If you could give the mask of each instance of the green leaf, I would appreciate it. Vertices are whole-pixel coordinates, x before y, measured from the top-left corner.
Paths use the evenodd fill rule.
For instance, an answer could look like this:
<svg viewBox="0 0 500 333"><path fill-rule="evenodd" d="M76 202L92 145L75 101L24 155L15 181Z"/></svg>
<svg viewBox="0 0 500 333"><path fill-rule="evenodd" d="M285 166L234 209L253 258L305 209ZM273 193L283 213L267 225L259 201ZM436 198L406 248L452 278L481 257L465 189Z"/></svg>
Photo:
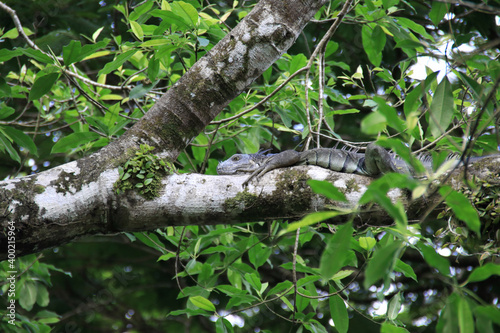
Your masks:
<svg viewBox="0 0 500 333"><path fill-rule="evenodd" d="M157 235L153 233L139 232L137 232L133 234L136 238L146 245L162 253L163 253L167 252L164 250L164 245L159 239Z"/></svg>
<svg viewBox="0 0 500 333"><path fill-rule="evenodd" d="M20 146L29 150L30 153L38 157L38 153L37 148L35 144L31 138L23 132L14 128L10 127L6 127L0 126L0 131L2 132L8 137L15 143Z"/></svg>
<svg viewBox="0 0 500 333"><path fill-rule="evenodd" d="M428 245L422 243L418 243L417 246L421 252L423 256L425 261L431 266L435 268L442 274L446 276L450 276L450 265L448 260L437 253L435 249Z"/></svg>
<svg viewBox="0 0 500 333"><path fill-rule="evenodd" d="M312 190L316 193L326 196L327 198L336 201L348 202L344 194L337 189L333 184L327 181L321 181L310 179L306 183L311 186Z"/></svg>
<svg viewBox="0 0 500 333"><path fill-rule="evenodd" d="M0 62L4 62L9 60L15 57L19 56L23 54L20 49L11 50L5 49L0 49Z"/></svg>
<svg viewBox="0 0 500 333"><path fill-rule="evenodd" d="M387 125L393 128L399 132L405 132L405 126L403 121L398 115L396 109L388 105L384 99L380 97L374 97L373 100L377 103L378 107L378 111L386 118Z"/></svg>
<svg viewBox="0 0 500 333"><path fill-rule="evenodd" d="M217 289L229 296L231 297L237 295L243 294L247 294L248 293L246 290L242 290L238 288L234 287L230 285L219 285L215 288Z"/></svg>
<svg viewBox="0 0 500 333"><path fill-rule="evenodd" d="M461 72L462 71L453 71L469 89L476 100L482 102L487 94L485 94L486 87L485 86L478 83L477 81L466 74Z"/></svg>
<svg viewBox="0 0 500 333"><path fill-rule="evenodd" d="M58 78L60 73L50 73L40 76L37 75L37 77L31 89L29 95L29 100L32 101L40 98L50 91L52 87Z"/></svg>
<svg viewBox="0 0 500 333"><path fill-rule="evenodd" d="M53 147L51 151L52 154L69 152L71 150L77 148L81 145L85 144L100 138L99 134L92 132L80 132L78 133L73 133L67 136L60 139Z"/></svg>
<svg viewBox="0 0 500 333"><path fill-rule="evenodd" d="M137 49L133 49L125 52L117 56L116 59L111 62L106 64L103 69L99 70L98 76L100 76L104 74L108 74L113 71L117 69L137 52Z"/></svg>
<svg viewBox="0 0 500 333"><path fill-rule="evenodd" d="M260 279L256 273L245 273L245 280L250 283L250 284L256 291L260 293L262 286Z"/></svg>
<svg viewBox="0 0 500 333"><path fill-rule="evenodd" d="M53 64L54 60L49 56L43 53L42 51L33 49L32 48L29 48L25 49L21 49L21 52L25 55L36 60L37 61L49 64Z"/></svg>
<svg viewBox="0 0 500 333"><path fill-rule="evenodd" d="M289 63L289 73L292 74L303 67L307 64L307 59L304 54L300 53L301 54L294 55Z"/></svg>
<svg viewBox="0 0 500 333"><path fill-rule="evenodd" d="M190 24L184 20L184 18L178 15L171 11L165 11L157 9L150 12L152 16L161 18L164 22L167 22L180 28L189 28Z"/></svg>
<svg viewBox="0 0 500 333"><path fill-rule="evenodd" d="M418 109L421 105L421 98L424 92L422 88L422 84L419 84L415 86L411 92L407 94L404 104L404 112L407 117L413 112L418 112Z"/></svg>
<svg viewBox="0 0 500 333"><path fill-rule="evenodd" d="M64 63L67 67L73 63L78 61L78 57L80 56L81 52L81 45L80 41L72 40L71 41L71 42L67 45L63 47L63 57Z"/></svg>
<svg viewBox="0 0 500 333"><path fill-rule="evenodd" d="M487 279L491 277L493 275L500 275L500 266L490 262L480 267L475 268L470 275L466 283L482 281Z"/></svg>
<svg viewBox="0 0 500 333"><path fill-rule="evenodd" d="M56 323L60 321L60 316L56 313L51 311L43 310L36 313L36 318L40 318L39 321L46 324L52 324Z"/></svg>
<svg viewBox="0 0 500 333"><path fill-rule="evenodd" d="M359 237L358 241L360 246L365 250L369 251L376 245L376 241L375 238L371 237Z"/></svg>
<svg viewBox="0 0 500 333"><path fill-rule="evenodd" d="M396 19L398 23L402 26L407 28L419 34L423 37L429 39L430 41L434 41L434 37L427 32L425 28L421 25L407 18L403 17L397 17Z"/></svg>
<svg viewBox="0 0 500 333"><path fill-rule="evenodd" d="M368 263L365 272L365 276L364 285L365 289L367 289L379 280L389 275L392 271L396 260L402 248L402 244L400 241L396 241L375 251L373 256Z"/></svg>
<svg viewBox="0 0 500 333"><path fill-rule="evenodd" d="M350 245L353 232L352 222L348 222L340 227L338 229L328 242L328 243L321 257L320 264L320 273L325 280L330 280L344 265L348 256L348 252L351 250Z"/></svg>
<svg viewBox="0 0 500 333"><path fill-rule="evenodd" d="M135 21L130 21L130 25L133 32L138 39L142 41L144 37L144 33L142 28L140 24Z"/></svg>
<svg viewBox="0 0 500 333"><path fill-rule="evenodd" d="M407 225L407 216L404 207L400 201L396 201L395 205L387 195L387 193L391 188L400 186L403 187L408 183L408 179L406 175L395 173L389 173L372 182L359 201L360 204L366 204L371 201L373 201L382 206L385 211L387 211L390 216L395 219L398 224L403 225Z"/></svg>
<svg viewBox="0 0 500 333"><path fill-rule="evenodd" d="M473 231L478 235L480 235L480 229L481 225L478 213L467 198L463 194L458 192L454 190L448 186L442 186L439 191L440 193L445 199L446 204L452 209L456 216L466 224L469 229Z"/></svg>
<svg viewBox="0 0 500 333"><path fill-rule="evenodd" d="M374 111L362 119L361 124L361 129L363 133L368 134L377 134L386 130L387 126L387 122L386 118L383 114L378 111Z"/></svg>
<svg viewBox="0 0 500 333"><path fill-rule="evenodd" d="M188 25L192 28L196 27L196 26L198 22L198 13L196 9L191 4L181 1L176 1L170 4L173 12L179 15L186 22L190 24Z"/></svg>
<svg viewBox="0 0 500 333"><path fill-rule="evenodd" d="M9 60L15 57L19 56L23 54L20 49L11 50L5 49L0 49L0 62L4 62Z"/></svg>
<svg viewBox="0 0 500 333"><path fill-rule="evenodd" d="M50 300L48 291L46 287L42 284L37 284L37 298L36 303L41 306L44 307L46 307L49 303Z"/></svg>
<svg viewBox="0 0 500 333"><path fill-rule="evenodd" d="M381 328L380 333L409 333L409 331L402 327L398 327L393 325L393 324L386 322L382 324Z"/></svg>
<svg viewBox="0 0 500 333"><path fill-rule="evenodd" d="M14 113L15 113L15 109L11 107L3 105L2 106L0 109L0 119L4 119L8 117Z"/></svg>
<svg viewBox="0 0 500 333"><path fill-rule="evenodd" d="M395 271L403 273L404 276L407 277L411 278L415 281L418 282L417 277L412 267L399 259L396 261L395 270Z"/></svg>
<svg viewBox="0 0 500 333"><path fill-rule="evenodd" d="M64 65L68 66L73 63L78 62L90 55L96 52L96 50L106 47L110 40L109 39L105 39L95 44L87 44L82 47L80 41L73 40L67 45L63 47L63 55Z"/></svg>
<svg viewBox="0 0 500 333"><path fill-rule="evenodd" d="M444 77L442 81L438 85L434 94L432 100L429 110L429 132L436 138L438 137L446 131L452 120L455 108L454 99L451 85L447 77Z"/></svg>
<svg viewBox="0 0 500 333"><path fill-rule="evenodd" d="M339 333L347 333L349 326L349 319L347 310L345 304L344 300L338 295L334 295L329 298L329 305L331 317L334 323L335 327ZM336 290L331 290L332 292Z"/></svg>
<svg viewBox="0 0 500 333"><path fill-rule="evenodd" d="M252 295L246 295L242 294L240 295L236 295L232 296L227 304L226 308L230 309L231 308L238 306L242 304L250 304L254 302L258 301L258 298Z"/></svg>
<svg viewBox="0 0 500 333"><path fill-rule="evenodd" d="M201 296L193 296L189 298L189 301L194 305L201 309L214 312L216 311L216 309L213 303L207 299Z"/></svg>
<svg viewBox="0 0 500 333"><path fill-rule="evenodd" d="M135 7L134 11L130 13L129 18L130 20L134 21L138 20L141 16L145 14L152 8L153 4L153 2L145 1L147 2L142 2L140 6Z"/></svg>
<svg viewBox="0 0 500 333"><path fill-rule="evenodd" d="M146 85L140 84L138 84L130 91L129 96L130 99L136 99L141 98L148 93L154 88L154 84Z"/></svg>
<svg viewBox="0 0 500 333"><path fill-rule="evenodd" d="M289 232L297 230L299 228L307 226L318 223L331 218L344 214L344 213L336 211L325 211L321 212L317 212L313 213L307 215L299 221L289 224L286 229L280 232L280 235Z"/></svg>
<svg viewBox="0 0 500 333"><path fill-rule="evenodd" d="M8 138L1 132L0 133L0 151L2 151L6 150L11 158L13 160L19 163L21 163L21 159L19 155L12 145Z"/></svg>
<svg viewBox="0 0 500 333"><path fill-rule="evenodd" d="M279 283L277 285L267 292L267 294L268 296L277 294L283 292L287 289L293 286L292 282L287 280Z"/></svg>
<svg viewBox="0 0 500 333"><path fill-rule="evenodd" d="M216 333L233 333L234 331L233 327L229 321L223 317L219 317L216 322Z"/></svg>
<svg viewBox="0 0 500 333"><path fill-rule="evenodd" d="M383 30L380 26L376 25L364 24L362 27L362 41L363 47L371 63L376 66L380 66L382 58L382 50L384 49L386 42L386 38L385 34Z"/></svg>
<svg viewBox="0 0 500 333"><path fill-rule="evenodd" d="M494 306L477 306L474 308L474 312L476 316L477 317L481 317L486 318L498 325L500 325L500 309Z"/></svg>
<svg viewBox="0 0 500 333"><path fill-rule="evenodd" d="M297 312L299 313L303 312L305 308L309 305L309 298L304 297L300 295L297 295L296 300L296 304ZM299 292L305 295L310 296L309 292L303 289L304 288L299 288Z"/></svg>
<svg viewBox="0 0 500 333"><path fill-rule="evenodd" d="M155 82L159 72L160 66L160 61L154 56L152 56L148 64L148 72L147 70L148 77L151 82Z"/></svg>
<svg viewBox="0 0 500 333"><path fill-rule="evenodd" d="M37 297L37 287L35 282L31 281L25 281L25 283L20 286L19 303L22 308L28 311L32 311L31 310L36 301Z"/></svg>
<svg viewBox="0 0 500 333"><path fill-rule="evenodd" d="M402 307L401 296L400 292L397 293L397 294L393 296L389 302L389 304L387 310L387 316L390 321L394 321L397 317Z"/></svg>
<svg viewBox="0 0 500 333"><path fill-rule="evenodd" d="M470 307L466 298L461 296L458 300L458 320L460 331L460 333L473 333L475 332L473 315L472 314Z"/></svg>
<svg viewBox="0 0 500 333"><path fill-rule="evenodd" d="M97 29L92 35L92 39L95 43L97 39L104 28L104 26L102 27Z"/></svg>
<svg viewBox="0 0 500 333"><path fill-rule="evenodd" d="M256 269L264 264L272 253L272 248L263 244L259 243L248 250L248 256L250 261ZM252 237L253 241L254 244L256 239L257 241L257 237Z"/></svg>
<svg viewBox="0 0 500 333"><path fill-rule="evenodd" d="M444 17L445 15L448 11L448 4L443 2L433 1L432 4L431 10L429 13L429 17L433 23L433 24L437 26Z"/></svg>

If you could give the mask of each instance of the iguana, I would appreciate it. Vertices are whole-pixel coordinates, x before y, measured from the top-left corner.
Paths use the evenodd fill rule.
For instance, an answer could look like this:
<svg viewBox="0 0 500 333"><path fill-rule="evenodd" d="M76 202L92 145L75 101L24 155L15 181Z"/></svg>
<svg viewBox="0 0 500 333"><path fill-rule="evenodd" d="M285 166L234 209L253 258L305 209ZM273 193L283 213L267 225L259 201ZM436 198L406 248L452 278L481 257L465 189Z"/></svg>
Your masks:
<svg viewBox="0 0 500 333"><path fill-rule="evenodd" d="M277 154L263 154L266 152L260 152L253 154L236 154L227 160L219 163L217 170L218 175L229 175L246 173L250 173L250 175L243 184L245 186L255 177L259 178L266 173L274 169L298 165L317 165L335 171L346 173L351 173L373 177L377 177L384 173L395 172L407 174L415 176L415 170L404 161L395 155L388 152L383 148L373 143L368 145L365 154L362 153L352 152L342 149L326 148L320 148L299 152L292 150L287 150ZM429 158L421 158L420 160L425 168L430 171L432 168L432 160ZM451 161L457 161L449 167L451 168L461 162L458 158L451 157Z"/></svg>

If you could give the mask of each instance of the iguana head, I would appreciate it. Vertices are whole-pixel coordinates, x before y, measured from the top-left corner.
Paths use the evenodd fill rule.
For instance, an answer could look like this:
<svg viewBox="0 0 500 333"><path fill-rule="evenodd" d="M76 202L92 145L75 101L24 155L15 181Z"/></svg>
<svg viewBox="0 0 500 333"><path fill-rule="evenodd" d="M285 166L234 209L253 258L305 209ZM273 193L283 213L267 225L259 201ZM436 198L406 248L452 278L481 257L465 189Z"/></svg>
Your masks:
<svg viewBox="0 0 500 333"><path fill-rule="evenodd" d="M219 163L217 167L217 173L220 175L228 175L237 174L250 173L254 171L259 168L261 164L267 160L269 155L264 155L262 151L254 154L236 154L227 160Z"/></svg>

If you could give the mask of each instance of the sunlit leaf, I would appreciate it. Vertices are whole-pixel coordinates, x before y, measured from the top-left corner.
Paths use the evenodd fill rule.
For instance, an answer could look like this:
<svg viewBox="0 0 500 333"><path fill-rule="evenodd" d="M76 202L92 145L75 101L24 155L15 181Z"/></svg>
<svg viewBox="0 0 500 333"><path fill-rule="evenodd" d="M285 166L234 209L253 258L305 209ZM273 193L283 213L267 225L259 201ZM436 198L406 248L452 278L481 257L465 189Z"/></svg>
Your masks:
<svg viewBox="0 0 500 333"><path fill-rule="evenodd" d="M142 28L140 24L135 21L130 21L130 25L133 32L138 39L142 41L144 36L144 33Z"/></svg>
<svg viewBox="0 0 500 333"><path fill-rule="evenodd" d="M358 241L360 246L364 249L368 251L372 249L376 244L376 242L375 238L371 237L359 237Z"/></svg>
<svg viewBox="0 0 500 333"><path fill-rule="evenodd" d="M312 213L307 215L299 221L289 224L287 228L280 233L281 234L288 232L294 231L300 228L321 222L339 215L343 214L342 212L334 211L324 211L322 212L318 212Z"/></svg>
<svg viewBox="0 0 500 333"><path fill-rule="evenodd" d="M214 304L207 299L201 296L193 296L189 298L189 299L191 303L199 308L204 310L211 311L215 312L216 308L215 308Z"/></svg>
<svg viewBox="0 0 500 333"><path fill-rule="evenodd" d="M198 21L198 13L195 7L192 5L188 3L181 1L175 1L170 4L173 12L177 14L182 17L185 22L189 22L190 26L191 27L195 27Z"/></svg>
<svg viewBox="0 0 500 333"><path fill-rule="evenodd" d="M346 202L347 200L344 194L337 189L334 185L327 181L320 181L311 179L307 181L307 184L311 186L311 187L315 193L321 194L332 200Z"/></svg>

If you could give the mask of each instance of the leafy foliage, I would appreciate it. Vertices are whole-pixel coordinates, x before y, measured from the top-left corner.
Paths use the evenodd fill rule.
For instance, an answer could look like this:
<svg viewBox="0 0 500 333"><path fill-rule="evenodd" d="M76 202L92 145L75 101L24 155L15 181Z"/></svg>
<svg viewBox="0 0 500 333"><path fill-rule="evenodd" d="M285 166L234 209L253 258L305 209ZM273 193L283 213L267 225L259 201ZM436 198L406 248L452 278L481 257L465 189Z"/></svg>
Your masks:
<svg viewBox="0 0 500 333"><path fill-rule="evenodd" d="M174 167L168 162L166 162L150 152L156 149L145 144L140 144L140 150L136 152L134 157L126 161L124 165L118 167L119 175L119 179L115 185L116 190L118 194L126 192L128 190L135 189L143 196L148 199L152 199L158 196L158 194L161 184L161 179L166 175L172 174L174 171Z"/></svg>
<svg viewBox="0 0 500 333"><path fill-rule="evenodd" d="M469 2L467 6L456 3L388 0L357 1L333 37L325 34L344 3L333 0L319 11L293 47L244 93L237 97L178 157L181 172L216 173L217 161L238 152L257 152L260 148L278 150L340 145L357 149L374 139L417 167L412 154L426 151L433 156L436 172L421 181L392 173L372 182L360 202L361 207L348 211L319 212L297 221L284 220L237 225L169 227L149 232L90 239L45 252L45 258L30 256L19 259L16 299L19 305L17 325L33 331L68 330L188 331L245 332L331 331L398 332L492 332L500 326L498 305L499 279L498 183L474 184L462 193L443 186L438 189L444 207L438 216L427 216L415 222L409 218L402 202L391 202L386 193L395 188L403 188L414 200L427 195L442 173L439 167L449 154L480 155L498 151L498 109L500 73L497 41L500 37L495 20L500 11L493 3ZM112 3L85 1L68 7L65 1L34 1L32 6L15 8L26 33L39 48L33 48L20 36L6 12L1 12L0 87L0 172L3 178L38 172L96 151L121 135L153 105L155 101L252 9L254 2L146 1L135 4L123 1ZM121 179L133 186L155 180L147 168L166 167L145 148L119 171ZM390 226L352 223L359 209L368 209L374 202L387 211L394 223ZM344 195L330 184L312 181L310 187L331 200L343 201ZM424 59L440 61L440 70L419 67ZM16 331L2 322L1 331ZM349 221L337 227L335 217ZM35 17L34 27L26 25Z"/></svg>

